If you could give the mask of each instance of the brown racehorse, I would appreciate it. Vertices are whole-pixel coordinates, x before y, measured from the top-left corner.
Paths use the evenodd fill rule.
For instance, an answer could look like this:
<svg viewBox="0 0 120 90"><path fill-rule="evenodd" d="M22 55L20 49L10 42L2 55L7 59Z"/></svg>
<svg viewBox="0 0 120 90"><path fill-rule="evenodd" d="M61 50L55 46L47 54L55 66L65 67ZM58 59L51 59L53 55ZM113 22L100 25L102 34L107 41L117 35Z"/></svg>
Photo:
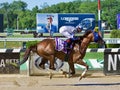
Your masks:
<svg viewBox="0 0 120 90"><path fill-rule="evenodd" d="M65 54L66 55L64 52L55 50L56 45L55 44L55 40L53 39L45 39L41 41L37 44L28 48L29 49L26 49L24 57L24 60L19 63L22 64L28 59L28 58L30 54L30 51L36 52L39 56L43 57L41 63L40 62L40 67L44 68L44 65L49 59L50 63L50 69L54 69L52 70L56 69L54 67L55 57L56 57L62 60L63 62L65 58ZM88 69L88 65L84 62L83 63L83 59L86 53L86 50L88 46L91 43L89 42L94 42L94 35L92 31L88 31L83 35L82 40L82 41L79 45L78 43L74 45L74 47L71 51L71 53L70 53L68 62L71 70L71 74L75 74L75 72L74 63L75 63L85 66L85 69L81 75L80 79L82 79L82 78L85 74ZM100 41L101 43L105 43L104 42L101 38L96 41Z"/></svg>

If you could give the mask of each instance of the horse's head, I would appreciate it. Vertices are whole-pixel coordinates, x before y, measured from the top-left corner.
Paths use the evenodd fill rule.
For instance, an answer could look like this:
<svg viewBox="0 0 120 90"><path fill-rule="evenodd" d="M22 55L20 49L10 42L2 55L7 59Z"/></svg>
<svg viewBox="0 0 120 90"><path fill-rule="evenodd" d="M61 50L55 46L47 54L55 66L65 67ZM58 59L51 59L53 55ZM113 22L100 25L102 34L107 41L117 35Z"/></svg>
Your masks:
<svg viewBox="0 0 120 90"><path fill-rule="evenodd" d="M98 32L93 32L93 38L94 36L93 41L94 42L98 43L100 47L102 47L107 48L106 44L102 37L100 36Z"/></svg>
<svg viewBox="0 0 120 90"><path fill-rule="evenodd" d="M86 37L91 41L89 42L94 42L99 43L99 45L103 47L103 44L106 49L107 47L105 42L99 34L98 32L94 32L90 30L88 32L87 30L83 36L83 38Z"/></svg>

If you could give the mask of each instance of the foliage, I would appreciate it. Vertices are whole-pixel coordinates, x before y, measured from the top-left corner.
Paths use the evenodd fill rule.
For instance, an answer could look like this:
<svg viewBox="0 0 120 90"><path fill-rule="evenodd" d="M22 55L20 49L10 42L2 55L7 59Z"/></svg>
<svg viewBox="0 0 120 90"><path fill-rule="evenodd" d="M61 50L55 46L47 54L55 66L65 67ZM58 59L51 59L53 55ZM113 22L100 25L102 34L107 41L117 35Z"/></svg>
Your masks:
<svg viewBox="0 0 120 90"><path fill-rule="evenodd" d="M54 4L50 6L46 3L42 4L44 5L39 5L42 7L40 8L37 6L33 7L33 9L31 10L27 9L28 4L23 1L19 0L18 1L14 1L11 3L6 2L4 3L0 3L0 10L1 14L4 14L4 28L11 28L16 29L17 27L17 20L19 23L19 29L23 29L27 28L31 29L36 28L36 13L94 13L96 16L96 20L98 20L98 0L75 0L72 2L65 3L63 2L58 4ZM116 27L116 16L120 11L119 4L120 6L120 0L101 0L101 19L105 21L110 28L115 29Z"/></svg>
<svg viewBox="0 0 120 90"><path fill-rule="evenodd" d="M110 36L112 38L120 38L120 30L112 30Z"/></svg>
<svg viewBox="0 0 120 90"><path fill-rule="evenodd" d="M113 30L110 35L110 38L120 38L120 30ZM120 46L120 44L108 44L107 46L110 48L119 48Z"/></svg>
<svg viewBox="0 0 120 90"><path fill-rule="evenodd" d="M115 29L117 27L116 24L116 16L119 12L120 14L120 7L119 9L120 0L103 0L101 4L102 4L102 20L107 21L108 25L111 26L112 29Z"/></svg>
<svg viewBox="0 0 120 90"><path fill-rule="evenodd" d="M120 48L120 44L107 44L107 48Z"/></svg>

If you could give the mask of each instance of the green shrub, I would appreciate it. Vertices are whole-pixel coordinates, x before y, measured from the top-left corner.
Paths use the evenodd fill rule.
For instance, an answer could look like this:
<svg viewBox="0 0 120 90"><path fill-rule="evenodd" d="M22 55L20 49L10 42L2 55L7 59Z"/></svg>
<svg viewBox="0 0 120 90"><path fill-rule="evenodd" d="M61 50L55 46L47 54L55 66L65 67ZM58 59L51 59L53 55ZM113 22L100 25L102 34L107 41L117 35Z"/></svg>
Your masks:
<svg viewBox="0 0 120 90"><path fill-rule="evenodd" d="M120 30L112 30L110 34L110 38L120 38ZM120 44L108 44L107 46L110 48L119 48L120 46Z"/></svg>
<svg viewBox="0 0 120 90"><path fill-rule="evenodd" d="M120 44L107 44L107 48L119 48L120 46Z"/></svg>
<svg viewBox="0 0 120 90"><path fill-rule="evenodd" d="M110 38L120 38L120 30L112 30L110 34Z"/></svg>

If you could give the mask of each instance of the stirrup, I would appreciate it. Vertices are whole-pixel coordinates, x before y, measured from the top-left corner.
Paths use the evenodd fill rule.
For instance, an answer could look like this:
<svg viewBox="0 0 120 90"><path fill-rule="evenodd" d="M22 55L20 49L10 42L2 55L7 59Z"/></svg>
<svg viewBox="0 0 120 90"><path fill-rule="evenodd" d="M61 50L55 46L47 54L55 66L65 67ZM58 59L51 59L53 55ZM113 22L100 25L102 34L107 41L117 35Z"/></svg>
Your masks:
<svg viewBox="0 0 120 90"><path fill-rule="evenodd" d="M72 49L69 47L64 47L68 50L67 51Z"/></svg>

